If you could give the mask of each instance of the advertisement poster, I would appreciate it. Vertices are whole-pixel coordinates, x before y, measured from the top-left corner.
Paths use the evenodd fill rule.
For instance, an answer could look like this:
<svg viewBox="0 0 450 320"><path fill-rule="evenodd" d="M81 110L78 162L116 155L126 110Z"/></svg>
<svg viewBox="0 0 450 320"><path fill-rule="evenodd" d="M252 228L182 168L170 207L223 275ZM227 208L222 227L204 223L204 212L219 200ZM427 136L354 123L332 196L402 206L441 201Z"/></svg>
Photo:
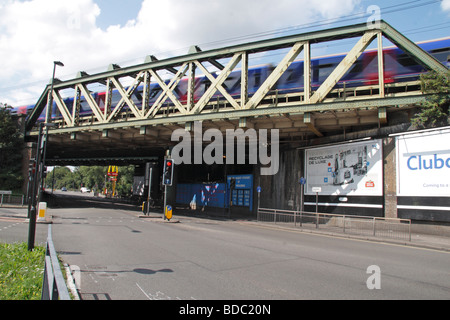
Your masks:
<svg viewBox="0 0 450 320"><path fill-rule="evenodd" d="M444 130L433 130L433 131L396 136L397 152L397 196L450 197L450 129Z"/></svg>
<svg viewBox="0 0 450 320"><path fill-rule="evenodd" d="M350 195L381 196L383 188L382 159L382 149L381 140L371 140L362 142L351 143L305 150L306 187L305 194L315 194L312 189L320 187L321 190L320 195Z"/></svg>

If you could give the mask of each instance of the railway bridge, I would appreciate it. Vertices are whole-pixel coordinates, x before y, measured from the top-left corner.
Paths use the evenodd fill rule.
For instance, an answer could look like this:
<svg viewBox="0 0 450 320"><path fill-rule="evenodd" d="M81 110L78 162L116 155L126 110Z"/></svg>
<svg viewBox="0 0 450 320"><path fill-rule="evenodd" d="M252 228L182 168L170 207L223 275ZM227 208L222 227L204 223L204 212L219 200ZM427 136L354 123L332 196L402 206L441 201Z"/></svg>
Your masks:
<svg viewBox="0 0 450 320"><path fill-rule="evenodd" d="M39 135L38 124L44 122L53 126L46 126L43 137L47 142L46 165L132 164L139 165L154 161L159 162L178 141L171 141L172 133L178 128L194 134L195 123L201 123L202 130L217 129L224 135L228 129L278 130L280 145L280 170L277 175L266 177L260 176L255 169L261 165L248 164L243 166L220 164L215 165L181 166L176 176L179 182L210 181L225 181L228 174L253 174L252 202L256 201L256 186L262 186L262 193L272 190L274 195L263 196L266 206L290 207L298 205L300 194L298 180L304 173L304 151L306 147L383 136L403 130L411 115L411 110L427 97L421 92L417 74L428 70L447 71L447 67L429 51L411 41L383 20L373 24L359 24L259 41L204 51L197 46L192 46L186 55L160 59L150 54L142 64L126 67L111 64L105 72L91 75L81 71L74 79L63 81L56 80L46 87L26 121L26 138L36 141ZM348 53L328 56L319 56L323 47L342 43L349 46ZM386 212L386 194L383 194L380 215L396 215ZM417 76L398 70L409 66ZM389 152L383 152L383 158L392 157ZM383 192L396 192L385 188Z"/></svg>

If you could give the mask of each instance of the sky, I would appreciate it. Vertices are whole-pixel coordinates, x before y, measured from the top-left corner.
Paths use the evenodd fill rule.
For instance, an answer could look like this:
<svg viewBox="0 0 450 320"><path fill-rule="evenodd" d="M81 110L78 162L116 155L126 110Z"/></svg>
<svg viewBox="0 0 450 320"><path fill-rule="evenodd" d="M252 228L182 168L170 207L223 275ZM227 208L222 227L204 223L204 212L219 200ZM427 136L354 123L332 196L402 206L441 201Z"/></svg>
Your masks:
<svg viewBox="0 0 450 320"><path fill-rule="evenodd" d="M401 0L395 1L347 0L126 0L0 0L0 103L16 106L35 104L52 77L53 61L63 61L64 67L57 67L56 77L62 80L73 79L79 70L93 74L105 71L110 63L126 66L143 63L147 55L152 54L160 59L186 54L191 45L199 45L203 50L223 47L236 44L365 22L376 13L368 10L371 6L379 9L380 17L413 41L422 41L450 36L450 0ZM319 54L328 54L326 47Z"/></svg>

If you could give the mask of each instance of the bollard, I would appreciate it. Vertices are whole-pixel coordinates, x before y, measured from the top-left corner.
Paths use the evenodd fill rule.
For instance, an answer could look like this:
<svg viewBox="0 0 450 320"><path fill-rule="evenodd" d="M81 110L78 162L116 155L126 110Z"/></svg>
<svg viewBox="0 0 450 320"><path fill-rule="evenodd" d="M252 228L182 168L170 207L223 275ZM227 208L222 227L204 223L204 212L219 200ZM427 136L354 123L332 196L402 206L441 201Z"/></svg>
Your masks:
<svg viewBox="0 0 450 320"><path fill-rule="evenodd" d="M38 217L37 222L46 222L46 218L47 204L46 202L40 202L38 205Z"/></svg>

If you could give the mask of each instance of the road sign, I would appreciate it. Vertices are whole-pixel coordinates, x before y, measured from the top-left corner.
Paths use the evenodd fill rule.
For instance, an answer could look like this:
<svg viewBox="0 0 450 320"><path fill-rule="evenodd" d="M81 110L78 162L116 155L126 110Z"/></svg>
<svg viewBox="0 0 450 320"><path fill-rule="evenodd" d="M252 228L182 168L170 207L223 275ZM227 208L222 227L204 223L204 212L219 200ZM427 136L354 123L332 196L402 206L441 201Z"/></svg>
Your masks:
<svg viewBox="0 0 450 320"><path fill-rule="evenodd" d="M118 167L116 166L109 166L108 169L107 175L110 176L118 176Z"/></svg>
<svg viewBox="0 0 450 320"><path fill-rule="evenodd" d="M322 192L322 191L321 187L312 187L312 192L315 192L316 194L316 213L318 213L318 193ZM317 214L316 221L316 228L318 228L318 216Z"/></svg>
<svg viewBox="0 0 450 320"><path fill-rule="evenodd" d="M170 220L172 218L172 214L173 210L171 206L170 205L166 205L165 215L166 219Z"/></svg>
<svg viewBox="0 0 450 320"><path fill-rule="evenodd" d="M257 187L257 192L260 193L261 193L262 190L260 186Z"/></svg>
<svg viewBox="0 0 450 320"><path fill-rule="evenodd" d="M301 185L305 185L306 183L306 179L303 177L301 177L299 181L299 182Z"/></svg>

